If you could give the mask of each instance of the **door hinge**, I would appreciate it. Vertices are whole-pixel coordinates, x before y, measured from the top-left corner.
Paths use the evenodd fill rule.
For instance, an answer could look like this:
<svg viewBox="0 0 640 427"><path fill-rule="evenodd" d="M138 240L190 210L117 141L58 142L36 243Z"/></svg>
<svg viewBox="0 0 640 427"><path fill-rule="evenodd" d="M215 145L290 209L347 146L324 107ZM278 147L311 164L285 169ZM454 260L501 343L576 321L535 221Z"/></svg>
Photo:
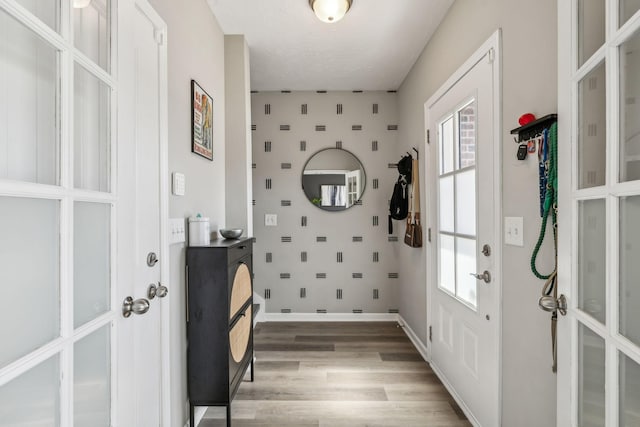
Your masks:
<svg viewBox="0 0 640 427"><path fill-rule="evenodd" d="M428 233L427 231L428 237L428 242L431 242L431 228L428 228Z"/></svg>
<svg viewBox="0 0 640 427"><path fill-rule="evenodd" d="M489 63L493 63L495 58L495 50L492 48L491 48L488 53L488 57Z"/></svg>
<svg viewBox="0 0 640 427"><path fill-rule="evenodd" d="M156 42L159 46L162 46L164 42L164 32L161 30L155 29L154 32L154 38Z"/></svg>
<svg viewBox="0 0 640 427"><path fill-rule="evenodd" d="M427 143L430 144L430 131L431 130L427 129Z"/></svg>
<svg viewBox="0 0 640 427"><path fill-rule="evenodd" d="M432 327L430 324L429 329L429 342L432 342Z"/></svg>

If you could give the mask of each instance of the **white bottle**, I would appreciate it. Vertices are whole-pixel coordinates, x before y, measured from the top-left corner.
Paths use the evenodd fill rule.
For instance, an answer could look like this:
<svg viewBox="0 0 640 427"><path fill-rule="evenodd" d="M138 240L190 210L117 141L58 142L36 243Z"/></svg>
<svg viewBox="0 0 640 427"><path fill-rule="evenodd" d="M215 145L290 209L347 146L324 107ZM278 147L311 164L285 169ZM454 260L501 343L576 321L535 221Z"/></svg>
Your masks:
<svg viewBox="0 0 640 427"><path fill-rule="evenodd" d="M203 217L199 214L195 217L189 217L189 246L208 246L210 243L210 227L209 218Z"/></svg>

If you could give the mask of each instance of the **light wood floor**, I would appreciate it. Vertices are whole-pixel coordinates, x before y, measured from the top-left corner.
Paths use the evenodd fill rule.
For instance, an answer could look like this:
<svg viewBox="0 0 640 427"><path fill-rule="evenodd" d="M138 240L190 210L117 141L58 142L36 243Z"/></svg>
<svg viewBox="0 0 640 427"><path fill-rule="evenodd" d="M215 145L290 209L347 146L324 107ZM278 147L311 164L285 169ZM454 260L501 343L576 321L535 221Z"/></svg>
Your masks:
<svg viewBox="0 0 640 427"><path fill-rule="evenodd" d="M429 366L422 358L401 329L394 323L349 323L290 322L257 324L254 335L255 357L255 382L242 382L232 406L233 427L384 427L403 426L455 427L471 425ZM224 408L209 408L199 427L224 426Z"/></svg>

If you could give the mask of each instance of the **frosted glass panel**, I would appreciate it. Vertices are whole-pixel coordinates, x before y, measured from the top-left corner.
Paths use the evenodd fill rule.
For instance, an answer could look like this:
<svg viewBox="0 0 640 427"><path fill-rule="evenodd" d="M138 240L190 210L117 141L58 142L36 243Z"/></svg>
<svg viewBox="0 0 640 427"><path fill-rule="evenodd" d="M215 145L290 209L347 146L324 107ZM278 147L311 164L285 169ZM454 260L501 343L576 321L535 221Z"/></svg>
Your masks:
<svg viewBox="0 0 640 427"><path fill-rule="evenodd" d="M603 323L606 319L606 233L606 204L604 199L579 201L579 208L578 259L578 307Z"/></svg>
<svg viewBox="0 0 640 427"><path fill-rule="evenodd" d="M620 0L620 11L619 16L620 22L619 20L620 27L632 16L640 9L640 0ZM637 424L640 425L640 422Z"/></svg>
<svg viewBox="0 0 640 427"><path fill-rule="evenodd" d="M476 232L476 216L475 169L472 169L455 175L456 187L456 202L455 206L456 216L456 233L464 234L471 236L475 236Z"/></svg>
<svg viewBox="0 0 640 427"><path fill-rule="evenodd" d="M476 157L476 101L474 101L458 111L459 135L458 160L458 168L464 168L475 165Z"/></svg>
<svg viewBox="0 0 640 427"><path fill-rule="evenodd" d="M455 295L455 256L454 237L446 235L440 234L439 265L440 282L439 285L441 288L445 289Z"/></svg>
<svg viewBox="0 0 640 427"><path fill-rule="evenodd" d="M75 68L74 129L74 156L75 187L79 188L106 192L110 191L110 103L111 91L109 87L82 67L76 64Z"/></svg>
<svg viewBox="0 0 640 427"><path fill-rule="evenodd" d="M56 31L59 31L60 26L59 21L59 0L16 0L18 3L50 27Z"/></svg>
<svg viewBox="0 0 640 427"><path fill-rule="evenodd" d="M439 225L441 231L454 232L454 203L453 176L451 176L439 179L440 192L439 197L439 208L440 212L439 219L440 224Z"/></svg>
<svg viewBox="0 0 640 427"><path fill-rule="evenodd" d="M110 427L111 399L111 383L110 378L111 374L110 355L110 324L76 342L74 349L74 421L76 426Z"/></svg>
<svg viewBox="0 0 640 427"><path fill-rule="evenodd" d="M59 361L58 356L54 356L20 376L0 387L0 424L4 427L23 427L27 426L42 427L56 427L60 425L59 407L60 403L60 384Z"/></svg>
<svg viewBox="0 0 640 427"><path fill-rule="evenodd" d="M640 82L637 77L640 73L640 31L620 46L620 112L620 181L640 180L640 122L638 118L640 114Z"/></svg>
<svg viewBox="0 0 640 427"><path fill-rule="evenodd" d="M0 323L0 336L2 340L0 347L0 368L59 336L59 232L59 202L55 200L41 200L22 198L0 197L0 234L2 242L0 249L0 311L4 319L11 319Z"/></svg>
<svg viewBox="0 0 640 427"><path fill-rule="evenodd" d="M605 184L606 170L606 100L605 67L604 61L581 80L578 85L579 109L578 138L578 168L579 172L578 183L578 188L588 188Z"/></svg>
<svg viewBox="0 0 640 427"><path fill-rule="evenodd" d="M640 302L640 283L638 279L640 275L640 224L638 220L640 216L640 196L620 198L620 245L619 249L620 265L620 296L620 306L619 321L620 333L636 344L640 345Z"/></svg>
<svg viewBox="0 0 640 427"><path fill-rule="evenodd" d="M477 303L477 279L469 273L476 273L476 239L456 238L456 256L457 296L471 305L475 307Z"/></svg>
<svg viewBox="0 0 640 427"><path fill-rule="evenodd" d="M110 20L110 0L91 0L88 6L83 8L74 8L73 21L74 19L74 43L76 47L93 61L107 71L110 71L110 53L111 43Z"/></svg>
<svg viewBox="0 0 640 427"><path fill-rule="evenodd" d="M452 171L454 164L454 133L453 118L452 116L440 125L439 147L440 151L440 174L444 174Z"/></svg>
<svg viewBox="0 0 640 427"><path fill-rule="evenodd" d="M620 406L619 411L619 427L635 427L640 426L640 366L631 359L620 352L619 391Z"/></svg>
<svg viewBox="0 0 640 427"><path fill-rule="evenodd" d="M0 179L7 179L54 185L58 184L58 144L59 138L58 101L58 51L0 9ZM38 0L38 4L50 4L53 2Z"/></svg>
<svg viewBox="0 0 640 427"><path fill-rule="evenodd" d="M604 44L605 38L605 0L578 0L578 62L580 67L588 59Z"/></svg>
<svg viewBox="0 0 640 427"><path fill-rule="evenodd" d="M110 288L110 204L76 202L74 209L74 326L77 327L93 319L109 310Z"/></svg>
<svg viewBox="0 0 640 427"><path fill-rule="evenodd" d="M578 332L579 346L578 368L579 372L578 387L578 425L581 427L601 427L605 425L605 344L603 339L580 323Z"/></svg>

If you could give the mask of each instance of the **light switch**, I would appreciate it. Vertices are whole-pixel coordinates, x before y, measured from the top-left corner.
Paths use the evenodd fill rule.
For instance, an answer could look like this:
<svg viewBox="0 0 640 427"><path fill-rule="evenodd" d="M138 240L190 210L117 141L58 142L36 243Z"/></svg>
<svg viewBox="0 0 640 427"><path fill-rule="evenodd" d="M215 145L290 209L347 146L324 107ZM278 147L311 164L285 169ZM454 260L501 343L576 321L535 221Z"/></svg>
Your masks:
<svg viewBox="0 0 640 427"><path fill-rule="evenodd" d="M185 179L185 175L181 173L175 172L172 175L172 194L179 196L185 196L185 185L186 187Z"/></svg>
<svg viewBox="0 0 640 427"><path fill-rule="evenodd" d="M265 214L265 226L277 226L277 214Z"/></svg>
<svg viewBox="0 0 640 427"><path fill-rule="evenodd" d="M169 218L169 245L185 242L185 218Z"/></svg>
<svg viewBox="0 0 640 427"><path fill-rule="evenodd" d="M523 230L523 217L504 217L504 224L505 244L510 245L524 247Z"/></svg>

